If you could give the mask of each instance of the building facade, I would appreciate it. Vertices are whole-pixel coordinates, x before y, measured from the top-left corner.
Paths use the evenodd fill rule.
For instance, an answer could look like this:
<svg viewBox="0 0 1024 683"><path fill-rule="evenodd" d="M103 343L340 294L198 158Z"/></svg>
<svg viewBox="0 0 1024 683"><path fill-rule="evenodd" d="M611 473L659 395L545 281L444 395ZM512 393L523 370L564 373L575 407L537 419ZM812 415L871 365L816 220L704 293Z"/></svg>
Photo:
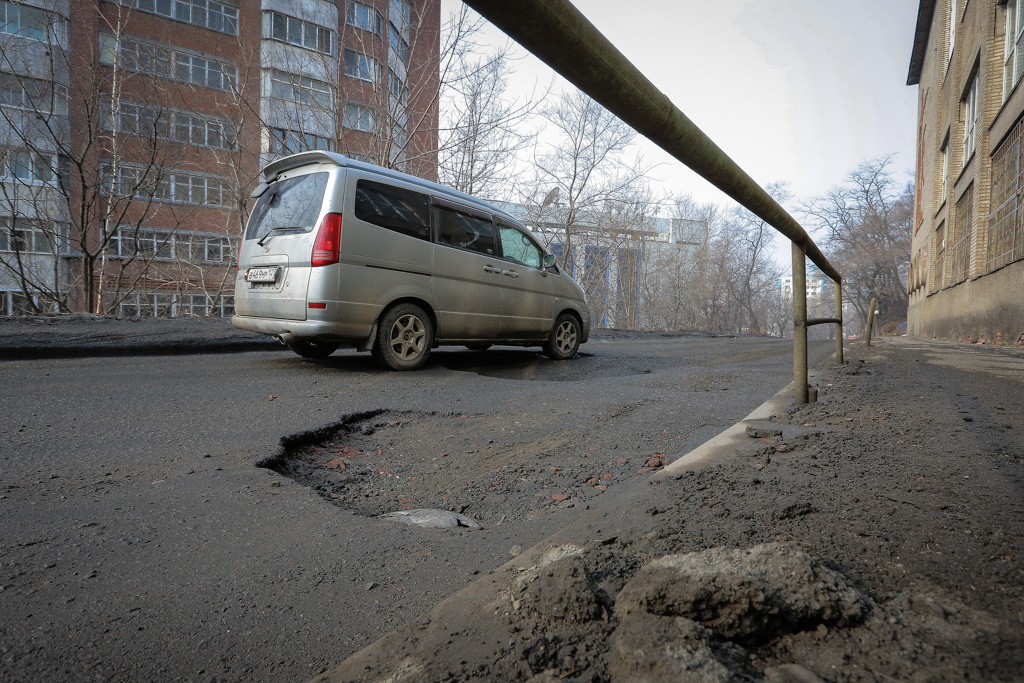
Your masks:
<svg viewBox="0 0 1024 683"><path fill-rule="evenodd" d="M919 86L918 144L914 230L908 285L909 301L908 330L911 335L1003 343L1024 342L1024 85L1024 0L921 0L907 85Z"/></svg>
<svg viewBox="0 0 1024 683"><path fill-rule="evenodd" d="M329 149L431 179L437 177L440 0L0 0L0 313L82 311L137 315L228 315L231 311L234 262L251 192L263 165L280 156L308 149Z"/></svg>

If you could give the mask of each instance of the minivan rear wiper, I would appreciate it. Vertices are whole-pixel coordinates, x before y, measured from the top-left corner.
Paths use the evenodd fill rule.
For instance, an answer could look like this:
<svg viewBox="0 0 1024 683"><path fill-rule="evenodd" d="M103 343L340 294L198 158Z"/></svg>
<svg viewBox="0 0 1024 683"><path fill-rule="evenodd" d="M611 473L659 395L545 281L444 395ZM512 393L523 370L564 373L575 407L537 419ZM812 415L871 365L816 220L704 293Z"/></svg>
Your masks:
<svg viewBox="0 0 1024 683"><path fill-rule="evenodd" d="M261 238L257 242L258 246L263 246L274 234L292 231L292 232L305 231L305 228L298 226L280 226L272 228Z"/></svg>

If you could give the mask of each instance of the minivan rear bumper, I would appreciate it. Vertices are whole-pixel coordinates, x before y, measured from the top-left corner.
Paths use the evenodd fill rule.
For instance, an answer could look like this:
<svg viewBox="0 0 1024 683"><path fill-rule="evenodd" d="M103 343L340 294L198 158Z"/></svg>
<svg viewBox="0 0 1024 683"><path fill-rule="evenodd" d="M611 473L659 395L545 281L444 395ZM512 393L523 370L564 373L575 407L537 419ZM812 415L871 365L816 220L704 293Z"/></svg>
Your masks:
<svg viewBox="0 0 1024 683"><path fill-rule="evenodd" d="M234 315L231 320L234 327L282 338L285 343L289 342L289 337L314 340L318 338L337 338L337 326L334 322L318 320L308 320L304 321L281 319L273 319L250 317L239 315Z"/></svg>

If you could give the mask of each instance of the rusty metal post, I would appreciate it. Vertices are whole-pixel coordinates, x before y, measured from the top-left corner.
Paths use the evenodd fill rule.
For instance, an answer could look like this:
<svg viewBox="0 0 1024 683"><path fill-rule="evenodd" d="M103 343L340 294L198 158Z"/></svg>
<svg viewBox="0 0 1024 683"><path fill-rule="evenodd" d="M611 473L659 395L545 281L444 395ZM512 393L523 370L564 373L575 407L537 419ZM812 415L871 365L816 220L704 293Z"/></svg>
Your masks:
<svg viewBox="0 0 1024 683"><path fill-rule="evenodd" d="M836 323L836 361L838 365L844 365L844 343L843 318L842 289L841 282L834 282L835 310L835 317L840 321Z"/></svg>
<svg viewBox="0 0 1024 683"><path fill-rule="evenodd" d="M802 245L792 242L792 273L794 328L793 334L794 364L794 402L797 406L809 403L808 376L807 303L806 296L806 253Z"/></svg>
<svg viewBox="0 0 1024 683"><path fill-rule="evenodd" d="M870 307L866 331L866 345L870 347L871 345L871 340L873 332L873 326L876 304L877 306L877 298L871 298Z"/></svg>

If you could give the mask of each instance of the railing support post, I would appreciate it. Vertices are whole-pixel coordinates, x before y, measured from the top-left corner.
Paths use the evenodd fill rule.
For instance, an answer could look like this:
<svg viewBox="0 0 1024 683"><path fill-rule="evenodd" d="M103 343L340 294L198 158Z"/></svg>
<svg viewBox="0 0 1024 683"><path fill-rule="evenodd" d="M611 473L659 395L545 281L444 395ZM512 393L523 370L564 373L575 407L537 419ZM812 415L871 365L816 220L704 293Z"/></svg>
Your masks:
<svg viewBox="0 0 1024 683"><path fill-rule="evenodd" d="M809 403L808 378L807 342L806 262L806 252L804 246L793 241L792 246L792 268L794 323L793 339L794 357L794 402L797 406Z"/></svg>
<svg viewBox="0 0 1024 683"><path fill-rule="evenodd" d="M840 321L836 323L836 361L839 366L844 365L844 344L843 319L842 289L841 282L834 282L835 312L835 317Z"/></svg>
<svg viewBox="0 0 1024 683"><path fill-rule="evenodd" d="M870 347L873 331L873 326L875 311L877 304L877 298L872 298L870 304L866 333L866 345Z"/></svg>

